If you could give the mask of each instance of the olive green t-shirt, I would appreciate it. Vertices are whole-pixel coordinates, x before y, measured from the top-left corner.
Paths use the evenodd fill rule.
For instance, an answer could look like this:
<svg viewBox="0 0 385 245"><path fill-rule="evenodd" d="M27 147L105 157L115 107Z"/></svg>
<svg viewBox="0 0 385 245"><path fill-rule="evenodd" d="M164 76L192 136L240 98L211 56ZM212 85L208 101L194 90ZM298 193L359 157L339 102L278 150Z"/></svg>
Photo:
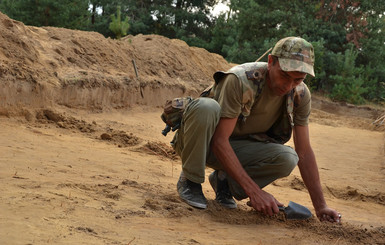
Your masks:
<svg viewBox="0 0 385 245"><path fill-rule="evenodd" d="M265 84L264 88L252 107L250 113L245 122L238 122L231 136L241 136L251 134L264 133L273 125L286 108L285 104L286 102L286 96L278 96L274 95L270 88ZM242 100L242 91L241 84L235 74L227 74L218 85L214 95L214 99L217 100L221 107L221 117L232 118L236 118L241 114ZM294 125L300 125L304 126L308 124L311 107L311 100L310 91L306 88L307 90L304 97L301 100L299 105L295 108L293 113L294 117Z"/></svg>

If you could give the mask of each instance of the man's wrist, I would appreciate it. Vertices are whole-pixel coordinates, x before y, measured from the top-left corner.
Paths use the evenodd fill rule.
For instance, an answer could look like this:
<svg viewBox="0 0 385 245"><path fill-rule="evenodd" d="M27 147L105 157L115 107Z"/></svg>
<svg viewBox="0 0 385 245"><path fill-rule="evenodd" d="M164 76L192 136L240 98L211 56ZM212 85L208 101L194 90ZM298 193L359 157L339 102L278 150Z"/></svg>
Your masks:
<svg viewBox="0 0 385 245"><path fill-rule="evenodd" d="M313 204L313 205L316 212L318 212L326 208L327 208L327 206L326 202L321 202L323 203Z"/></svg>
<svg viewBox="0 0 385 245"><path fill-rule="evenodd" d="M246 195L250 197L251 196L257 195L259 196L262 190L259 187L256 183L252 181L253 182L249 184L251 185L246 185L248 186L244 188L244 190L246 194Z"/></svg>

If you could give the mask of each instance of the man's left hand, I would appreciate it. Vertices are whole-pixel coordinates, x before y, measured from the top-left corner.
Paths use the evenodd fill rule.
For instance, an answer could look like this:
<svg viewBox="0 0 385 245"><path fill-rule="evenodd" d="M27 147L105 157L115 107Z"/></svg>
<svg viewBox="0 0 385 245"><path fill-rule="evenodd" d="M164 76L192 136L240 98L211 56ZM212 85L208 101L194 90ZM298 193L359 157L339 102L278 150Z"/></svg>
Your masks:
<svg viewBox="0 0 385 245"><path fill-rule="evenodd" d="M326 221L340 223L341 221L341 214L334 210L328 207L324 207L319 210L316 210L316 214L320 221Z"/></svg>

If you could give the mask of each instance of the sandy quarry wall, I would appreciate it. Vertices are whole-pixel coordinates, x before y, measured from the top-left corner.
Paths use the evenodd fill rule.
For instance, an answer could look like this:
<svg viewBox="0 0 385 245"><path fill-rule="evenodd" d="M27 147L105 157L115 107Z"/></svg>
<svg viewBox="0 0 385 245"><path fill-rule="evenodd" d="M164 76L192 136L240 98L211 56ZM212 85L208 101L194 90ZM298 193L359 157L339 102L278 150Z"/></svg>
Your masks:
<svg viewBox="0 0 385 245"><path fill-rule="evenodd" d="M135 104L141 104L157 106L163 105L166 99L187 94L196 95L213 81L212 74L217 70L227 70L230 66L224 58L200 48L190 47L183 41L171 39L156 35L146 35L130 36L120 40L115 40L103 37L100 33L79 31L60 28L27 26L0 13L0 105L1 109L14 110L24 107L39 107L52 106L58 104L73 108L92 109L118 108L129 107Z"/></svg>

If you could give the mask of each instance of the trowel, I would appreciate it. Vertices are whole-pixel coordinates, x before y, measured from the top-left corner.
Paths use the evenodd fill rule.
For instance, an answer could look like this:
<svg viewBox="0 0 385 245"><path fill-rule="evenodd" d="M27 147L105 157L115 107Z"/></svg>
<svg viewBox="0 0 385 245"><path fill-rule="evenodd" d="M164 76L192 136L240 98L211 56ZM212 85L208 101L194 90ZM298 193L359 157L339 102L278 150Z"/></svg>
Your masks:
<svg viewBox="0 0 385 245"><path fill-rule="evenodd" d="M304 206L301 205L294 202L290 201L288 205L289 206L284 207L286 206L279 207L279 210L284 212L286 219L291 220L303 220L308 219L313 216L312 215L309 209Z"/></svg>
<svg viewBox="0 0 385 245"><path fill-rule="evenodd" d="M301 205L294 202L290 201L288 205L289 206L278 206L279 210L283 212L287 220L304 220L308 219L313 216L312 215L309 209L304 206ZM249 202L248 200L247 205L251 207L250 200Z"/></svg>

